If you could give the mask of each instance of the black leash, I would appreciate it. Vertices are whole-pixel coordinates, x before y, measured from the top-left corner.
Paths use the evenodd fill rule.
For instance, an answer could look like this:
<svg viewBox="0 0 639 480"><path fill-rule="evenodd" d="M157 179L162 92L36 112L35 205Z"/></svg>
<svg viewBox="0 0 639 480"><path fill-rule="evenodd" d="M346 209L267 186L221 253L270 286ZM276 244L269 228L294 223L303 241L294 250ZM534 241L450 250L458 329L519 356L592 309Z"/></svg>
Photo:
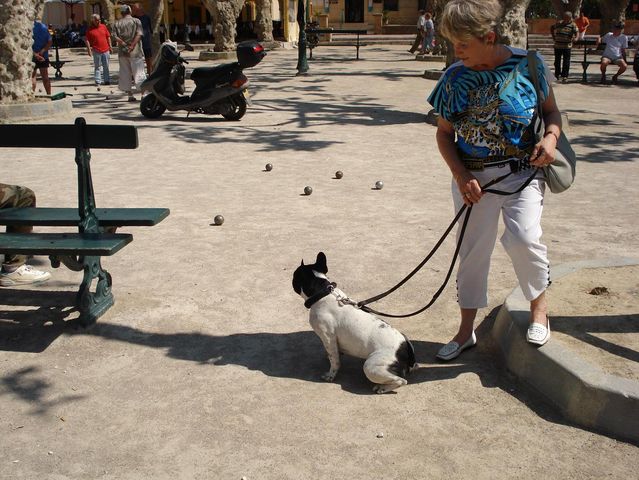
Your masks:
<svg viewBox="0 0 639 480"><path fill-rule="evenodd" d="M390 318L406 318L420 314L432 306L446 287L451 275L458 256L465 232L472 210L473 204L469 208L465 203L457 213L452 221L440 239L422 262L402 280L396 285L385 292L365 300L357 303L357 307L365 311L373 314ZM453 257L448 271L443 283L433 296L428 304L416 311L408 314L389 314L378 311L371 308L366 305L377 301L392 293L403 285L419 271L430 259L436 252L447 237L465 210L466 214L461 229ZM482 186L482 192L505 196L519 193L529 185L536 175L539 169L535 167L533 172L521 186L516 190L512 192L506 192L489 188L505 179L513 173L512 171L487 183L486 185Z"/></svg>

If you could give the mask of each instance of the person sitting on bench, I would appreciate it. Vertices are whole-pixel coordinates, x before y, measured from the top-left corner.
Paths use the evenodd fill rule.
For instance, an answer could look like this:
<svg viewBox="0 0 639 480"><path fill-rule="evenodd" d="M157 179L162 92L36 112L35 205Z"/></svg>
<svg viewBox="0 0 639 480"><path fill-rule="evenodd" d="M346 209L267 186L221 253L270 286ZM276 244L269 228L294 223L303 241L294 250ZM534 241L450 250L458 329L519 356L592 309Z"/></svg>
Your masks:
<svg viewBox="0 0 639 480"><path fill-rule="evenodd" d="M599 83L606 84L606 72L607 66L614 62L619 68L617 73L612 76L612 84L616 84L620 75L624 73L627 67L625 51L628 47L628 40L625 34L622 33L624 26L623 22L618 22L613 27L613 31L607 33L600 38L596 44L605 43L606 46L602 55L600 67L601 73L601 79Z"/></svg>
<svg viewBox="0 0 639 480"><path fill-rule="evenodd" d="M0 272L0 286L5 287L38 284L45 282L51 278L51 273L38 270L26 264L27 257L23 255L5 255ZM0 183L0 208L15 208L36 207L36 197L33 191L25 187ZM25 227L14 227L8 226L6 231L17 233L29 233L33 230L31 226Z"/></svg>

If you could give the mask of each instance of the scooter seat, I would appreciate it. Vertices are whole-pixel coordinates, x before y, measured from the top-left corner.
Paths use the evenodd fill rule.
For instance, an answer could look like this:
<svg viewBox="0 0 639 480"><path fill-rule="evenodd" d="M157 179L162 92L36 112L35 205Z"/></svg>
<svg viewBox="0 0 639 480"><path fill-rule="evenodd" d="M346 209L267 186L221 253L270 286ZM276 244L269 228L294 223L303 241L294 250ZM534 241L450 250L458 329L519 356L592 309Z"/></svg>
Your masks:
<svg viewBox="0 0 639 480"><path fill-rule="evenodd" d="M191 74L190 78L197 83L204 81L212 81L229 73L234 69L238 67L236 63L231 64L225 64L212 67L200 67L193 70Z"/></svg>

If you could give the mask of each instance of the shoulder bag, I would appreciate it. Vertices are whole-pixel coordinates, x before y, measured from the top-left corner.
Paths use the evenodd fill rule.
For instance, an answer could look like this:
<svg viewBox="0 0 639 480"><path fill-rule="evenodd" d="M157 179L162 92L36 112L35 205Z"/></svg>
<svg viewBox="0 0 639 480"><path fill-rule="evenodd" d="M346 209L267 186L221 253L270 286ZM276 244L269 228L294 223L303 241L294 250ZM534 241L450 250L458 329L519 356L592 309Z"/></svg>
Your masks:
<svg viewBox="0 0 639 480"><path fill-rule="evenodd" d="M546 182L552 193L560 193L568 189L573 183L576 173L576 155L563 131L562 131L557 142L554 161L549 165L543 168ZM540 89L537 66L536 51L527 51L528 66L531 79L536 91L537 97L537 118L534 131L537 142L543 138L545 130L543 118L542 106Z"/></svg>

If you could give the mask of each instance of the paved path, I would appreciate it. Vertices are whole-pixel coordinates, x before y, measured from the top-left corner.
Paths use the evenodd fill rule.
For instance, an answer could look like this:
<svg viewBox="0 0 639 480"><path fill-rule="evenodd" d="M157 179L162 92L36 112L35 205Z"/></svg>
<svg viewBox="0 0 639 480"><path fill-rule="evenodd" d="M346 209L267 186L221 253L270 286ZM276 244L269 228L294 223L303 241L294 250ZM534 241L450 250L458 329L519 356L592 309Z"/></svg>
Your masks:
<svg viewBox="0 0 639 480"><path fill-rule="evenodd" d="M478 327L479 346L451 364L436 364L432 356L457 328L454 286L449 286L432 310L416 318L392 322L414 340L421 367L397 394L374 396L357 360L348 359L334 384L318 381L327 364L319 341L309 328L306 309L290 287L292 272L302 258L310 262L321 249L328 255L329 276L355 299L371 296L392 285L422 259L451 220L450 177L435 147L435 129L424 122L427 95L435 82L421 78L424 66L400 47L363 47L360 61L353 60L351 48L319 50L308 77L295 77L296 50L271 51L262 64L248 72L254 104L241 122L177 113L149 122L123 97L108 100L91 85L89 58L76 55L64 74L70 78L53 85L75 94L73 116L54 120L67 123L80 114L89 122L134 124L139 127L140 149L130 152L94 152L92 166L98 206L168 206L172 215L158 227L134 230L134 243L103 264L113 274L116 305L91 330L77 331L64 324L69 296L81 280L76 273L58 269L47 288L60 294L0 294L0 478L114 478L280 479L567 478L629 478L639 469L638 447L567 424L549 405L502 370L490 347L489 328L496 310L516 283L505 251L497 246L492 266L489 307ZM557 101L570 118L570 135L581 158L578 181L568 193L548 197L542 226L553 264L636 253L638 237L636 179L639 174L636 87L629 80L618 87L574 84L556 86ZM35 151L27 156L3 151L5 180L34 187L41 206L74 206L76 199L75 167L71 152ZM378 307L402 313L427 302L443 278L452 247L449 243L421 275ZM216 213L226 217L223 227L210 226ZM378 179L386 184L381 192L370 189ZM305 185L314 187L312 196L300 196ZM336 169L345 172L342 181L331 178ZM263 172L266 162L274 165L273 172Z"/></svg>

